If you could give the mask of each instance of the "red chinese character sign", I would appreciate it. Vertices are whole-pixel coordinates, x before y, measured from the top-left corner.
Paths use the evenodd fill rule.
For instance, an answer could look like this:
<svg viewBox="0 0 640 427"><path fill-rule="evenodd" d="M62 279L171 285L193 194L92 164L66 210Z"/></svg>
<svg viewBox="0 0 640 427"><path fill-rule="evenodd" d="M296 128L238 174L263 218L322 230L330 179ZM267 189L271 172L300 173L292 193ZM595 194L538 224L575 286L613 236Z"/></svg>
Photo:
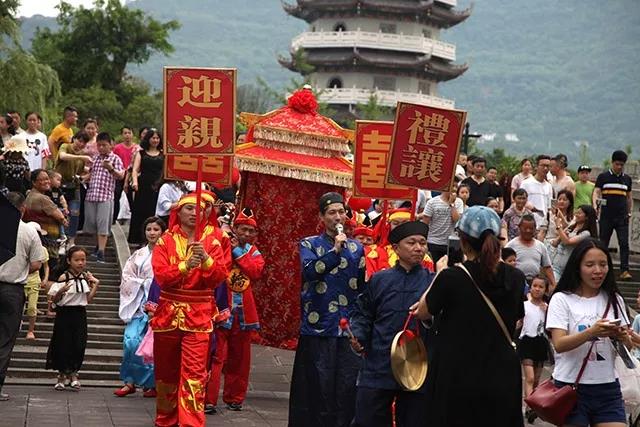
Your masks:
<svg viewBox="0 0 640 427"><path fill-rule="evenodd" d="M200 170L202 181L211 184L223 186L231 186L232 180L233 156L227 155L208 155L202 157ZM165 158L165 174L165 179L198 181L198 156L169 154Z"/></svg>
<svg viewBox="0 0 640 427"><path fill-rule="evenodd" d="M176 68L164 67L164 117L166 153L195 154L233 154L235 137L236 81L236 69L186 68Z"/></svg>
<svg viewBox="0 0 640 427"><path fill-rule="evenodd" d="M354 164L353 197L368 197L378 199L399 199L414 200L416 189L404 186L387 184L385 179L393 132L393 122L371 121L356 121L356 130Z"/></svg>
<svg viewBox="0 0 640 427"><path fill-rule="evenodd" d="M394 185L403 185L422 189L440 191L450 191L454 185L454 177L466 115L465 111L444 109L422 105L398 102L389 162L387 170L386 182Z"/></svg>

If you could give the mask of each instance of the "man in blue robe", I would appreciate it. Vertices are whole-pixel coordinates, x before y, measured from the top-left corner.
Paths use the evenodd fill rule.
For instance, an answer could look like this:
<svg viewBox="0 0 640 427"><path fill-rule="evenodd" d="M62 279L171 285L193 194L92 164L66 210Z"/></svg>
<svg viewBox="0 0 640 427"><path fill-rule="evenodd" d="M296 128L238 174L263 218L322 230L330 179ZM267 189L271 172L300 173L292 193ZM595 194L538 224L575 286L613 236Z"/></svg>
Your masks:
<svg viewBox="0 0 640 427"><path fill-rule="evenodd" d="M301 323L299 340L294 362L291 386L288 427L348 427L353 419L355 405L356 379L361 360L351 349L348 334L339 327L341 319L349 320L358 295L363 289L365 270L365 261L363 247L358 241L348 238L341 230L347 218L344 201L341 195L333 192L324 194L319 201L320 218L326 231L321 235L308 237L302 240L299 245L303 282L301 294Z"/></svg>
<svg viewBox="0 0 640 427"><path fill-rule="evenodd" d="M390 232L389 239L398 257L396 265L389 269L375 273L359 298L351 320L351 327L354 338L352 342L353 349L363 355L363 363L358 376L354 427L392 427L392 404L395 398L395 427L423 426L424 396L424 386L415 392L405 391L394 378L391 367L390 351L392 342L396 334L402 330L409 314L409 307L419 300L431 283L435 275L422 267L422 261L427 250L427 238L428 226L420 221L413 221L399 225ZM414 331L420 327L420 339L425 339L428 333L420 321L412 320L407 327Z"/></svg>

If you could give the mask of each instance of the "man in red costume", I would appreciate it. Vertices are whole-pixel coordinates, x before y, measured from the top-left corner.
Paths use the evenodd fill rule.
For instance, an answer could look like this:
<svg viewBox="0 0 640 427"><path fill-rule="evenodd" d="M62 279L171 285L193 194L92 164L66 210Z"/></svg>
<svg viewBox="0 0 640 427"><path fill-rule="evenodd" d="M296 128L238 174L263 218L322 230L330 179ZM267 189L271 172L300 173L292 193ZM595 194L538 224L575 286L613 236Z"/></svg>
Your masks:
<svg viewBox="0 0 640 427"><path fill-rule="evenodd" d="M365 226L355 227L354 238L359 241L363 245L366 265L365 280L368 282L372 275L377 272L385 269L390 268L388 254L384 247L380 247L374 243L374 231L370 228Z"/></svg>
<svg viewBox="0 0 640 427"><path fill-rule="evenodd" d="M158 241L152 255L152 264L155 278L161 289L158 305L151 323L154 333L155 372L157 393L156 426L205 426L204 403L210 335L213 329L212 318L217 312L212 290L225 279L228 273L219 241L212 234L204 235L198 240L195 235L196 218L196 194L190 194L182 197L171 212L169 229ZM204 211L204 202L200 204Z"/></svg>
<svg viewBox="0 0 640 427"><path fill-rule="evenodd" d="M207 413L215 413L219 392L221 371L225 374L223 400L227 405L228 410L240 411L247 392L251 357L251 337L253 332L259 329L259 320L250 281L258 280L262 275L265 263L261 254L253 244L257 234L257 223L250 208L244 208L234 220L234 236L231 241L232 247L233 265L226 282L228 305L230 309L230 317L215 329L216 351L212 366L211 377L207 386Z"/></svg>

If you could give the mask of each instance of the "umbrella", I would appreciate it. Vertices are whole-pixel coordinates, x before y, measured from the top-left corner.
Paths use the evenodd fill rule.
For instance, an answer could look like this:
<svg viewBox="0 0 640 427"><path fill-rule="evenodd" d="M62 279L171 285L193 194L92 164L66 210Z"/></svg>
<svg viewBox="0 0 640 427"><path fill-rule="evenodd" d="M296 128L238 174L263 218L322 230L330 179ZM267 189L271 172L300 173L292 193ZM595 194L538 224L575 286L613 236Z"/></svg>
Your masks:
<svg viewBox="0 0 640 427"><path fill-rule="evenodd" d="M0 237L0 266L15 256L17 239L18 227L21 215L19 210L16 209L13 205L4 195L0 194L0 224L2 224L2 231Z"/></svg>

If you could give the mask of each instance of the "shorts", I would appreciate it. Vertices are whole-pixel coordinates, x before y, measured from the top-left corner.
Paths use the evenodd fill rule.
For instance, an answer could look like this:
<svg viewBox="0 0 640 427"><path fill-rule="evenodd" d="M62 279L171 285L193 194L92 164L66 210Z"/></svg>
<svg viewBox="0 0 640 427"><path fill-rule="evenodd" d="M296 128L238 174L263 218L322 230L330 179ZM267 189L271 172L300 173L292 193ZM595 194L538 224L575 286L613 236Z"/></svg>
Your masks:
<svg viewBox="0 0 640 427"><path fill-rule="evenodd" d="M37 313L37 306L39 294L40 285L40 281L36 281L30 282L28 281L24 288L25 297L26 301L26 315L29 317L36 317Z"/></svg>
<svg viewBox="0 0 640 427"><path fill-rule="evenodd" d="M542 366L544 362L548 359L549 344L547 339L543 336L531 337L525 335L520 340L518 348L518 352L520 360L530 360L534 362L534 366Z"/></svg>
<svg viewBox="0 0 640 427"><path fill-rule="evenodd" d="M85 201L85 223L84 221L83 231L89 234L109 235L111 231L111 227L113 211L113 200L99 202Z"/></svg>
<svg viewBox="0 0 640 427"><path fill-rule="evenodd" d="M578 398L576 407L570 412L565 421L565 424L580 427L584 427L597 424L618 422L626 425L627 421L625 411L620 385L618 379L614 382L601 384L579 384L577 390ZM569 384L555 380L556 387L561 387Z"/></svg>

